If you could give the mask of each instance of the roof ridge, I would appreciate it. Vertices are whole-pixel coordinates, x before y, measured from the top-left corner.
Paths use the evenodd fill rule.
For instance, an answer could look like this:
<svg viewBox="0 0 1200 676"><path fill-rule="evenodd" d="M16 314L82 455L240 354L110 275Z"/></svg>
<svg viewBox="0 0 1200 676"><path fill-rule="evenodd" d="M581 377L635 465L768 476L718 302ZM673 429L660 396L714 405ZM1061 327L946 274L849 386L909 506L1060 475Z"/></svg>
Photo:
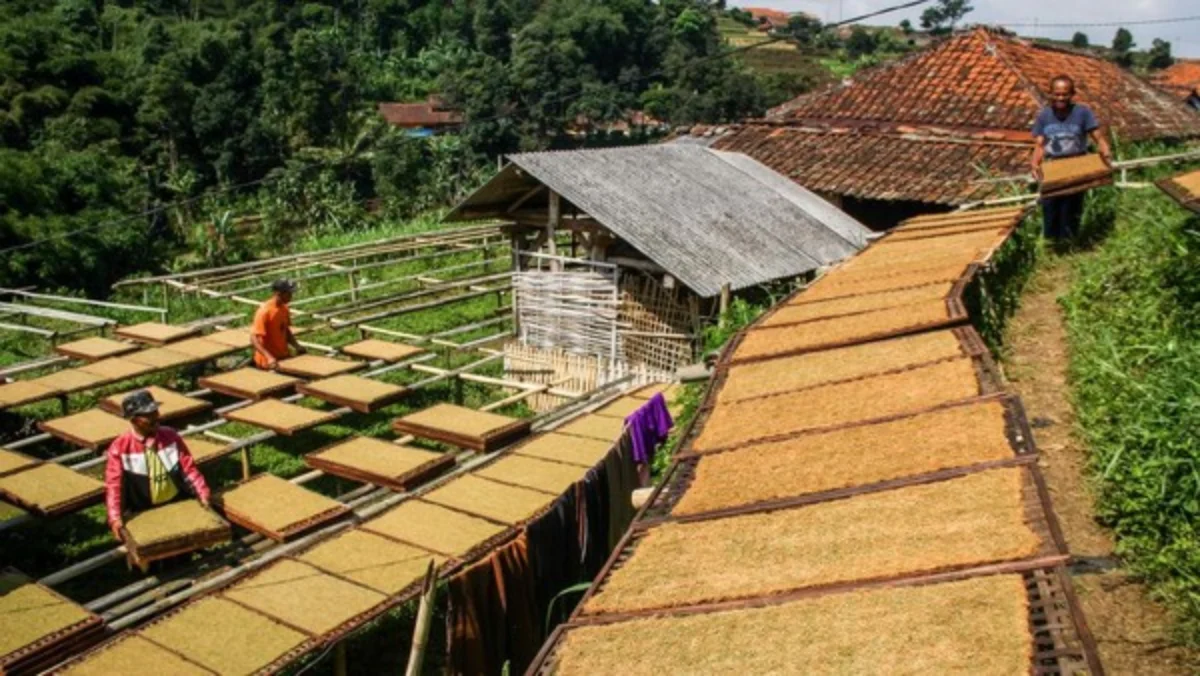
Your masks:
<svg viewBox="0 0 1200 676"><path fill-rule="evenodd" d="M1023 70L1014 63L1004 51L999 42L992 39L996 37L1001 37L1012 46L1020 45L1027 48L1033 48L1032 45L1019 43L1019 41L1007 36L999 36L980 26L975 32L977 36L983 39L985 46L985 50L994 55L1020 82L1038 110L1048 103L1043 97L1040 89L1026 75Z"/></svg>
<svg viewBox="0 0 1200 676"><path fill-rule="evenodd" d="M946 48L957 40L971 37L969 30L956 34L952 34L938 38L927 47L922 49L917 49L901 58L869 66L856 72L855 74L825 85L817 89L799 95L766 111L763 119L769 120L781 114L785 114L794 108L793 104L799 104L809 99L824 95L839 89L853 87L862 75L872 76L889 70L893 70L907 65L911 62Z"/></svg>

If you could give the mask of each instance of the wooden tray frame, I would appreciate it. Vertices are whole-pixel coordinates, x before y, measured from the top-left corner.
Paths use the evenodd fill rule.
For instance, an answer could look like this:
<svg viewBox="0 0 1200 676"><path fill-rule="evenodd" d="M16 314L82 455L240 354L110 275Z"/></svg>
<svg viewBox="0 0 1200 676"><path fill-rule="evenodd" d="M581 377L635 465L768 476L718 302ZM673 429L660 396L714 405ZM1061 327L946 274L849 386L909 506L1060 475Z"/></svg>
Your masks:
<svg viewBox="0 0 1200 676"><path fill-rule="evenodd" d="M302 427L289 427L267 426L262 423L242 418L240 414L255 404L222 413L221 416L228 421L241 423L272 431L283 436L293 436L297 433L331 422L339 418L336 413L314 409L307 409L322 414Z"/></svg>
<svg viewBox="0 0 1200 676"><path fill-rule="evenodd" d="M603 617L607 621L650 616L680 609L721 606L735 607L758 598L858 589L869 584L885 583L949 573L964 574L997 566L1012 565L1017 570L1063 566L1069 561L1067 546L1057 518L1050 503L1049 491L1033 457L1017 464L1023 469L1023 504L1026 522L1041 540L1041 549L1036 555L1015 561L990 561L962 564L924 571L884 575L879 577L816 585L705 602L691 603L609 613L589 613L584 610L585 605L608 584L613 573L632 557L640 540L664 521L685 522L682 518L659 521L635 520L634 525L625 535L596 578L580 600L569 621L582 623L589 622L592 618ZM696 522L810 506L816 501L791 498L724 510L717 514L688 518L687 522ZM842 495L834 499L846 499L873 491L859 490L848 495Z"/></svg>
<svg viewBox="0 0 1200 676"><path fill-rule="evenodd" d="M254 401L259 401L269 398L273 398L293 390L303 381L293 376L285 376L293 379L293 382L279 385L257 393L252 391L239 389L212 379L218 376L200 377L198 381L199 386L227 396Z"/></svg>
<svg viewBox="0 0 1200 676"><path fill-rule="evenodd" d="M389 477L368 472L360 468L349 466L319 457L323 453L348 442L345 439L327 445L304 456L306 464L325 473L364 483L385 487L398 491L408 491L442 474L457 463L457 455L452 453L442 453L438 458L430 460L396 477Z"/></svg>
<svg viewBox="0 0 1200 676"><path fill-rule="evenodd" d="M528 420L518 420L491 431L480 437L469 436L430 426L405 420L401 418L397 418L392 421L393 430L401 434L410 434L417 437L437 441L483 453L487 453L515 442L529 434L532 423Z"/></svg>
<svg viewBox="0 0 1200 676"><path fill-rule="evenodd" d="M933 574L858 585L853 590L863 590L915 586L957 581L996 574L1019 573L1023 576L1029 603L1029 623L1032 645L1029 673L1046 676L1085 673L1095 676L1104 676L1095 639L1086 622L1065 566L1039 566L1035 560L982 567L976 570ZM567 632L578 627L608 624L628 619L599 616L587 621L569 620L555 628L525 673L529 676L549 676L555 672L555 664ZM807 598L813 598L849 590L823 590L815 592L798 592L734 603L713 604L656 613L661 616L680 617L730 610L770 607Z"/></svg>
<svg viewBox="0 0 1200 676"><path fill-rule="evenodd" d="M34 674L62 660L69 654L84 649L100 639L104 633L103 620L97 615L87 610L89 616L83 620L45 636L16 650L5 655L0 655L0 674L10 675ZM3 571L9 574L18 575L39 586L56 598L66 603L76 604L51 588L31 580L10 566Z"/></svg>
<svg viewBox="0 0 1200 676"><path fill-rule="evenodd" d="M104 499L105 491L103 485L94 491L72 499L51 506L47 509L26 501L18 496L0 487L0 497L11 504L43 518L49 518L76 511L100 502ZM31 469L45 463L41 463L25 469Z"/></svg>
<svg viewBox="0 0 1200 676"><path fill-rule="evenodd" d="M1194 195L1175 182L1176 175L1172 177L1159 180L1155 184L1159 189L1178 202L1181 206L1194 212L1200 214L1200 195Z"/></svg>
<svg viewBox="0 0 1200 676"><path fill-rule="evenodd" d="M224 494L254 481L266 475L259 475L237 482L218 495L213 496L211 503L217 507L228 521L278 542L285 542L352 514L352 510L343 503L279 530L266 528L246 515L228 508L224 503Z"/></svg>
<svg viewBox="0 0 1200 676"><path fill-rule="evenodd" d="M155 543L146 547L140 547L127 531L124 541L126 548L126 557L128 565L135 566L145 573L152 562L185 554L232 541L232 528L226 524L209 530L193 533Z"/></svg>
<svg viewBox="0 0 1200 676"><path fill-rule="evenodd" d="M359 413L367 414L390 405L402 399L409 394L410 389L398 385L399 391L369 401L355 400L337 395L321 390L316 387L322 381L302 382L296 384L296 390L303 395L321 400L341 407L345 407Z"/></svg>

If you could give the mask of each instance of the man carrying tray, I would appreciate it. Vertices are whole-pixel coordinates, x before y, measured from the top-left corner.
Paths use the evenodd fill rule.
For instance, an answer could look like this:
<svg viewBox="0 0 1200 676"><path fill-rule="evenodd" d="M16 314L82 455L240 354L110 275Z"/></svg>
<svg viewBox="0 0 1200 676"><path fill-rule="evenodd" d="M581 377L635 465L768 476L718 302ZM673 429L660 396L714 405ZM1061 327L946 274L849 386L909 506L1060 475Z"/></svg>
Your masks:
<svg viewBox="0 0 1200 676"><path fill-rule="evenodd" d="M1088 137L1093 140L1103 161L1111 167L1112 158L1108 143L1100 131L1100 125L1092 110L1085 105L1072 102L1075 92L1074 80L1066 75L1059 75L1051 81L1051 104L1040 111L1033 124L1032 133L1035 139L1035 146L1031 160L1033 175L1038 181L1042 181L1042 163L1047 158L1053 160L1086 154L1088 148ZM1045 237L1055 239L1068 239L1078 232L1082 216L1085 192L1042 198Z"/></svg>
<svg viewBox="0 0 1200 676"><path fill-rule="evenodd" d="M107 514L110 528L118 541L124 541L123 529L126 515L168 503L180 497L194 497L207 507L209 503L210 491L182 437L172 429L159 425L158 404L147 390L138 390L122 399L122 413L130 423L130 429L114 440L108 448L105 478Z"/></svg>

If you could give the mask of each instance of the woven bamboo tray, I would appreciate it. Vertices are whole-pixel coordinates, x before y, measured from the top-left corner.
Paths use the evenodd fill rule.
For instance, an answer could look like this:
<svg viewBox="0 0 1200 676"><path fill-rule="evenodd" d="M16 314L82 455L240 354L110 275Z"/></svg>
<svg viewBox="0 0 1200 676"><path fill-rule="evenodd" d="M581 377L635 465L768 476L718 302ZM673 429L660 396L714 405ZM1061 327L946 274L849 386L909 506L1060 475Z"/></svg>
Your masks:
<svg viewBox="0 0 1200 676"><path fill-rule="evenodd" d="M609 404L595 411L594 415L624 419L647 403L648 399L642 399L631 396L626 396L620 398Z"/></svg>
<svg viewBox="0 0 1200 676"><path fill-rule="evenodd" d="M322 637L336 630L342 625L388 601L385 595L293 559L284 558L274 562L223 591L222 597L243 605L315 637Z"/></svg>
<svg viewBox="0 0 1200 676"><path fill-rule="evenodd" d="M527 435L530 429L531 422L448 404L440 404L394 420L392 426L397 433L408 434L482 452L488 452L507 445Z"/></svg>
<svg viewBox="0 0 1200 676"><path fill-rule="evenodd" d="M170 646L170 650L191 661L219 674L274 674L293 660L309 651L316 643L309 635L263 614L216 595L208 595L192 601L152 621L135 633L161 647Z"/></svg>
<svg viewBox="0 0 1200 676"><path fill-rule="evenodd" d="M421 500L490 520L496 523L510 526L526 522L554 502L557 497L548 493L501 483L468 474L456 478L421 496Z"/></svg>
<svg viewBox="0 0 1200 676"><path fill-rule="evenodd" d="M793 505L809 504L883 490L937 481L991 468L1033 462L1037 452L1020 401L1006 396L971 402L873 424L844 428L830 432L806 434L704 456L678 455L642 517L648 521L661 521L672 515L681 521L737 512L748 506L766 506L782 503Z"/></svg>
<svg viewBox="0 0 1200 676"><path fill-rule="evenodd" d="M923 587L932 587L994 576L1020 575L1029 632L1028 673L1043 676L1103 675L1095 641L1085 621L1066 570L1062 567L1025 567L1001 564L977 571L945 573L863 585L844 590L802 591L768 598L718 604L618 619L603 616L568 622L555 629L525 673L529 676L546 676L556 673L565 640L574 632L586 628L634 623L642 635L690 635L703 630L694 624L680 623L686 618L707 617L714 613L749 613L797 604L800 609L815 607L803 602L845 595ZM657 654L652 661L657 673L669 673L676 667L666 655ZM872 629L868 624L850 636L862 635L870 642ZM955 656L970 660L977 648L963 646L968 653ZM740 637L721 631L721 636L740 645ZM716 648L720 643L700 643L695 649ZM622 655L619 645L612 643L614 655ZM772 650L775 642L763 644L761 650ZM764 638L760 635L747 638L747 644ZM964 626L974 626L967 617ZM978 669L978 662L970 661L973 667ZM869 643L862 649L871 650ZM634 652L630 658L639 659Z"/></svg>
<svg viewBox="0 0 1200 676"><path fill-rule="evenodd" d="M285 374L308 378L327 378L358 370L366 366L365 362L337 359L313 355L301 355L279 361L277 367L278 371Z"/></svg>
<svg viewBox="0 0 1200 676"><path fill-rule="evenodd" d="M1167 194L1174 199L1182 206L1196 213L1200 213L1200 170L1195 170L1190 172L1157 181L1156 185Z"/></svg>
<svg viewBox="0 0 1200 676"><path fill-rule="evenodd" d="M982 221L943 226L931 229L920 229L898 232L894 231L888 235L887 242L901 242L951 236L959 234L978 232L992 232L999 234L1008 232L1012 226L1011 218L997 221Z"/></svg>
<svg viewBox="0 0 1200 676"><path fill-rule="evenodd" d="M461 560L470 559L473 553L487 550L512 534L512 529L504 525L432 503L419 500L406 500L395 507L360 525L358 529L387 537L394 541L411 545L421 549Z"/></svg>
<svg viewBox="0 0 1200 676"><path fill-rule="evenodd" d="M624 418L611 417L595 414L590 414L581 417L567 424L557 428L553 431L561 434L586 438L610 443L615 443L623 433L625 425Z"/></svg>
<svg viewBox="0 0 1200 676"><path fill-rule="evenodd" d="M767 327L801 324L808 322L881 310L893 307L948 298L955 289L955 281L939 281L917 286L838 298L803 302L803 296L793 297L793 302L783 302L768 311L769 316L757 325Z"/></svg>
<svg viewBox="0 0 1200 676"><path fill-rule="evenodd" d="M214 442L197 436L184 438L185 443L192 455L194 462L198 464L208 463L227 456L236 450L232 444Z"/></svg>
<svg viewBox="0 0 1200 676"><path fill-rule="evenodd" d="M688 578L676 578L678 589L670 593L655 586L655 596L633 594L620 611L601 611L592 600L610 588L616 572L628 568L646 535L667 524L645 520L635 523L583 599L573 617L633 617L662 609L685 608L773 596L805 590L845 590L867 583L885 582L941 573L975 571L999 564L1010 564L1019 570L1059 566L1068 560L1066 546L1042 478L1035 465L1027 464L1016 467L993 469L928 484L913 485L880 492L858 494L848 498L800 506L782 500L679 522L692 545L674 556L672 566L692 570ZM1019 508L1025 537L1032 537L1033 549L1027 550L1005 539L1004 548L993 547L1003 558L978 558L997 544L995 529L966 538L954 534L959 526L935 522L909 524L907 530L897 527L893 538L925 537L917 533L943 533L927 542L918 558L914 550L905 556L905 541L895 540L881 550L853 548L840 553L835 568L823 549L806 549L788 563L794 568L785 578L778 569L775 576L758 576L754 587L732 580L727 583L712 577L714 569L742 570L775 553L742 553L733 542L720 543L710 538L713 527L750 535L751 530L806 517L803 510L827 510L833 506L840 514L859 500L862 508L871 508L879 500L918 499L909 510L948 509L953 513L954 505L945 503L945 508L923 507L926 498L966 489L981 481L990 482L1009 475L1004 472L1019 472ZM727 565L709 557L702 565L689 559L710 556L704 550L725 546L723 556L731 558ZM943 552L936 542L950 542L950 537L963 552ZM845 558L850 555L867 563L849 568ZM626 574L619 584L628 597L630 580ZM775 528L773 538L786 538L791 531ZM643 555L637 570L644 573L650 560ZM902 565L897 557L914 556ZM655 585L651 580L640 580L638 585Z"/></svg>
<svg viewBox="0 0 1200 676"><path fill-rule="evenodd" d="M591 468L603 461L614 445L612 442L550 432L546 432L534 436L531 440L516 447L511 452L518 455L565 463L587 468Z"/></svg>
<svg viewBox="0 0 1200 676"><path fill-rule="evenodd" d="M155 368L151 366L135 362L123 357L115 357L101 360L79 367L80 370L101 378L106 382L117 382L134 378L153 372Z"/></svg>
<svg viewBox="0 0 1200 676"><path fill-rule="evenodd" d="M228 396L245 399L260 399L286 393L292 390L300 380L296 378L253 368L242 368L224 373L198 379L200 386Z"/></svg>
<svg viewBox="0 0 1200 676"><path fill-rule="evenodd" d="M815 321L796 325L752 329L741 335L734 353L734 363L746 363L797 354L853 345L963 324L970 319L961 300L966 279L958 283L950 295L943 299Z"/></svg>
<svg viewBox="0 0 1200 676"><path fill-rule="evenodd" d="M238 349L252 347L250 330L245 327L217 331L204 336L207 340L219 343Z"/></svg>
<svg viewBox="0 0 1200 676"><path fill-rule="evenodd" d="M297 385L297 392L340 406L344 406L361 413L369 413L389 405L403 398L409 392L406 388L363 377L348 375L341 375L309 383L301 383Z"/></svg>
<svg viewBox="0 0 1200 676"><path fill-rule="evenodd" d="M68 394L79 392L109 383L111 379L97 375L86 368L60 370L28 381L27 382L48 389Z"/></svg>
<svg viewBox="0 0 1200 676"><path fill-rule="evenodd" d="M40 461L16 451L0 448L0 477L26 470L38 465Z"/></svg>
<svg viewBox="0 0 1200 676"><path fill-rule="evenodd" d="M424 348L381 340L373 339L368 339L344 346L340 349L345 354L362 359L382 361L392 363L424 353Z"/></svg>
<svg viewBox="0 0 1200 676"><path fill-rule="evenodd" d="M231 346L202 337L198 337L171 343L169 349L173 352L185 354L202 361L209 361L239 351L241 348Z"/></svg>
<svg viewBox="0 0 1200 676"><path fill-rule="evenodd" d="M1006 208L1002 207L970 211L955 211L929 216L920 216L907 219L891 231L894 232L910 232L916 230L935 230L941 228L983 222L998 222L1006 220L1011 223L1019 221L1028 211L1028 207L1016 207Z"/></svg>
<svg viewBox="0 0 1200 676"><path fill-rule="evenodd" d="M286 541L349 515L350 511L344 504L269 474L263 474L237 484L212 500L229 521L276 541Z"/></svg>
<svg viewBox="0 0 1200 676"><path fill-rule="evenodd" d="M175 326L153 322L147 322L135 325L119 327L114 331L115 335L134 341L156 346L160 346L200 334L200 329L179 326Z"/></svg>
<svg viewBox="0 0 1200 676"><path fill-rule="evenodd" d="M305 462L312 467L333 475L403 491L409 490L441 474L456 464L454 454L434 452L366 437L354 437L313 452L305 456Z"/></svg>
<svg viewBox="0 0 1200 676"><path fill-rule="evenodd" d="M161 420L165 421L187 417L204 412L212 408L213 404L205 400L187 396L159 386L153 385L139 390L147 390L159 405L159 415ZM122 416L122 400L134 391L129 391L106 398L99 403L98 408L117 416Z"/></svg>
<svg viewBox="0 0 1200 676"><path fill-rule="evenodd" d="M153 561L188 553L230 541L232 533L229 524L194 500L185 500L155 508L139 514L128 520L125 525L125 543L127 550L127 558L131 566L136 566L144 572Z"/></svg>
<svg viewBox="0 0 1200 676"><path fill-rule="evenodd" d="M49 517L78 510L100 501L104 494L104 487L101 482L56 463L39 463L34 467L0 478L0 497L17 506L43 517Z"/></svg>
<svg viewBox="0 0 1200 676"><path fill-rule="evenodd" d="M714 386L718 389L717 402L726 403L853 380L906 369L921 365L958 357L973 357L985 354L988 349L972 326L943 330L938 330L822 351L772 359L722 365L716 369Z"/></svg>
<svg viewBox="0 0 1200 676"><path fill-rule="evenodd" d="M1042 168L1043 175L1040 188L1043 197L1066 195L1112 183L1112 169L1095 153L1080 156L1047 161Z"/></svg>
<svg viewBox="0 0 1200 676"><path fill-rule="evenodd" d="M536 490L555 496L560 495L573 485L582 480L587 470L577 466L511 454L507 454L476 470L472 474L494 481L514 486Z"/></svg>
<svg viewBox="0 0 1200 676"><path fill-rule="evenodd" d="M60 389L26 380L27 381L16 381L0 385L0 409L5 409L17 407L64 394Z"/></svg>
<svg viewBox="0 0 1200 676"><path fill-rule="evenodd" d="M81 649L100 637L103 631L101 618L47 587L32 581L12 568L0 569L0 674L31 674L65 658L71 649Z"/></svg>
<svg viewBox="0 0 1200 676"><path fill-rule="evenodd" d="M157 370L163 370L182 367L200 362L204 360L191 355L175 351L167 347L154 347L131 353L122 358L133 362L149 366Z"/></svg>
<svg viewBox="0 0 1200 676"><path fill-rule="evenodd" d="M360 529L351 529L319 543L295 557L300 561L329 573L352 581L389 596L402 595L423 579L430 561L439 566L446 562L446 557L411 545L400 543L383 536Z"/></svg>
<svg viewBox="0 0 1200 676"><path fill-rule="evenodd" d="M51 673L55 676L104 676L135 673L151 663L158 673L176 676L216 676L216 673L188 660L176 653L132 632L126 632L89 652L79 655L67 662L59 665Z"/></svg>
<svg viewBox="0 0 1200 676"><path fill-rule="evenodd" d="M334 413L321 411L273 399L265 399L245 407L221 413L225 419L265 428L285 436L291 436L297 432L327 423L337 419L338 415Z"/></svg>
<svg viewBox="0 0 1200 676"><path fill-rule="evenodd" d="M759 442L783 438L803 432L812 432L876 422L933 409L1000 391L1000 381L989 355L949 359L890 372L720 405L702 409L703 417L695 437L687 440L687 451L707 453Z"/></svg>
<svg viewBox="0 0 1200 676"><path fill-rule="evenodd" d="M111 357L119 356L140 349L138 345L132 343L112 340L100 337L92 337L84 339L56 345L54 351L64 356L89 362Z"/></svg>
<svg viewBox="0 0 1200 676"><path fill-rule="evenodd" d="M82 412L38 423L39 430L84 448L98 448L109 443L129 429L129 423L121 418L99 409L92 409Z"/></svg>

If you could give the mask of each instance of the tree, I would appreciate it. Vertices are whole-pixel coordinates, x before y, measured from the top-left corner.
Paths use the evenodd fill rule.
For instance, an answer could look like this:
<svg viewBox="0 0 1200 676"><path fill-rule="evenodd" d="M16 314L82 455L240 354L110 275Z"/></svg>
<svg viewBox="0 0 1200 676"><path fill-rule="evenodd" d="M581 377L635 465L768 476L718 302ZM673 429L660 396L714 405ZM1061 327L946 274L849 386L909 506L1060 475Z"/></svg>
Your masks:
<svg viewBox="0 0 1200 676"><path fill-rule="evenodd" d="M910 20L904 19L898 24L905 36L911 35L915 30Z"/></svg>
<svg viewBox="0 0 1200 676"><path fill-rule="evenodd" d="M846 42L846 47L848 55L852 60L856 60L863 56L872 54L877 50L878 42L876 35L867 31L860 26L855 26Z"/></svg>
<svg viewBox="0 0 1200 676"><path fill-rule="evenodd" d="M1087 35L1082 32L1075 32L1072 38L1072 45L1077 48L1083 49L1089 47L1089 40Z"/></svg>
<svg viewBox="0 0 1200 676"><path fill-rule="evenodd" d="M801 45L805 45L812 44L823 30L822 23L817 19L805 13L798 13L790 17L787 30L791 37Z"/></svg>
<svg viewBox="0 0 1200 676"><path fill-rule="evenodd" d="M1115 62L1124 67L1128 67L1132 65L1132 48L1136 46L1131 33L1126 29L1122 27L1116 31L1112 42L1113 58Z"/></svg>
<svg viewBox="0 0 1200 676"><path fill-rule="evenodd" d="M932 33L940 35L952 32L957 23L967 14L974 10L973 6L969 5L967 0L939 0L938 4L925 10L921 16L921 26Z"/></svg>
<svg viewBox="0 0 1200 676"><path fill-rule="evenodd" d="M1171 66L1174 62L1171 52L1171 43L1157 38L1153 40L1151 49L1149 51L1149 59L1147 65L1150 69L1162 69Z"/></svg>

